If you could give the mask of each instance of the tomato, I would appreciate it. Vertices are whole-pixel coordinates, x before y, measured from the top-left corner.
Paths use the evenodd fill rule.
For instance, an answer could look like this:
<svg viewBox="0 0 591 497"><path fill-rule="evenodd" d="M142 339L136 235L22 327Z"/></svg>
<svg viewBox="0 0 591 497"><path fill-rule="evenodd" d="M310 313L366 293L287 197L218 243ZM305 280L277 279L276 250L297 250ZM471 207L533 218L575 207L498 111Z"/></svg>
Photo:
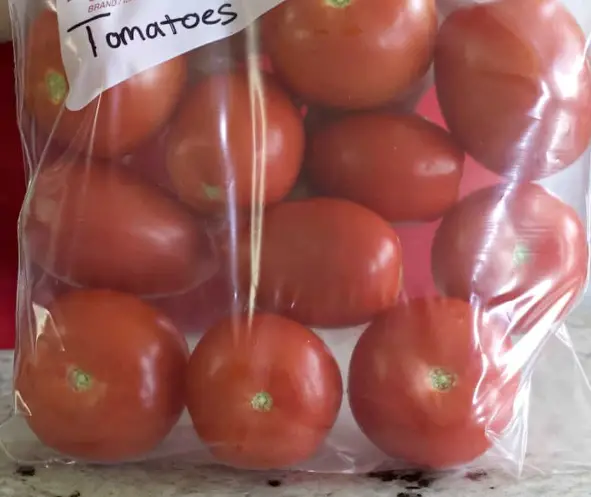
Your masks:
<svg viewBox="0 0 591 497"><path fill-rule="evenodd" d="M456 202L463 168L464 154L450 138L446 131L416 115L390 115L382 113L367 113L340 119L317 132L311 140L309 166L308 171L314 185L325 194L349 199L368 207L391 222L410 221L431 221L437 219Z"/></svg>
<svg viewBox="0 0 591 497"><path fill-rule="evenodd" d="M187 404L196 432L219 462L242 468L257 469L281 468L295 465L308 459L317 452L336 420L342 400L342 381L337 363L321 339L305 327L282 317L268 314L256 314L251 317L237 317L223 321L207 332L194 350L189 363L187 386Z"/></svg>
<svg viewBox="0 0 591 497"><path fill-rule="evenodd" d="M352 355L349 374L349 398L354 418L368 438L390 457L401 458L409 464L436 469L448 468L469 462L484 453L511 421L514 403L520 380L518 375L510 376L508 365L509 341L498 323L474 312L467 302L436 297L412 300L396 306L376 319L360 338Z"/></svg>
<svg viewBox="0 0 591 497"><path fill-rule="evenodd" d="M402 263L400 243L395 231L381 218L368 209L348 201L322 198L285 202L267 210L263 219L260 243L255 231L241 236L242 283L244 294L256 289L256 303L262 309L287 316L306 325L322 327L339 327L365 323L377 313L392 305L397 299L402 284Z"/></svg>
<svg viewBox="0 0 591 497"><path fill-rule="evenodd" d="M18 359L15 386L28 425L45 445L66 455L94 462L117 462L142 456L157 446L175 425L184 408L184 390L186 369L189 352L186 342L166 317L133 296L105 290L82 290L72 292L58 299L40 314L36 312L39 328L28 330L30 334L23 341L34 338L33 350L23 345Z"/></svg>
<svg viewBox="0 0 591 497"><path fill-rule="evenodd" d="M574 210L536 184L524 184L519 186L493 187L480 190L467 197L445 216L436 234L432 249L432 268L436 285L447 295L477 302L485 308L506 312L513 320L514 331L527 331L547 315L557 319L566 314L584 289L587 275L588 248L585 228Z"/></svg>
<svg viewBox="0 0 591 497"><path fill-rule="evenodd" d="M498 184L501 179L498 175L494 173L475 161L471 156L466 155L464 165L461 183L460 184L459 194L460 198L476 190L484 187ZM431 87L423 96L416 108L416 112L435 124L446 129L446 124L441 112L437 98L435 87Z"/></svg>
<svg viewBox="0 0 591 497"><path fill-rule="evenodd" d="M334 107L354 109L378 106L399 98L420 81L430 65L437 28L435 2L431 0L287 0L266 14L262 19L261 31L264 45L272 61L274 69L294 92L312 103Z"/></svg>
<svg viewBox="0 0 591 497"><path fill-rule="evenodd" d="M501 0L472 6L453 12L443 24L438 36L435 54L435 78L440 104L450 130L467 152L484 165L497 173L524 181L548 176L570 165L585 151L591 137L591 74L587 60L585 35L573 17L558 0Z"/></svg>
<svg viewBox="0 0 591 497"><path fill-rule="evenodd" d="M81 111L71 111L65 108L64 104L69 88L62 60L59 38L57 17L54 11L45 10L33 23L29 30L25 60L24 91L25 106L41 129L54 140L87 154L103 157L114 157L130 152L157 131L171 116L184 90L187 77L186 60L182 57L177 57L138 74L103 93ZM65 44L63 50L71 50Z"/></svg>
<svg viewBox="0 0 591 497"><path fill-rule="evenodd" d="M183 201L201 211L218 212L229 206L233 208L249 208L260 203L272 203L281 200L295 183L303 160L304 140L302 116L286 94L270 80L249 79L247 73L240 71L229 74L215 75L205 79L192 90L172 127L167 154L167 167L174 187Z"/></svg>
<svg viewBox="0 0 591 497"><path fill-rule="evenodd" d="M97 163L85 164L62 161L41 169L35 178L22 215L24 243L31 259L51 274L72 284L109 288L144 295L158 295L186 291L210 277L219 265L210 236L197 219L161 190L148 184L132 173L121 168Z"/></svg>

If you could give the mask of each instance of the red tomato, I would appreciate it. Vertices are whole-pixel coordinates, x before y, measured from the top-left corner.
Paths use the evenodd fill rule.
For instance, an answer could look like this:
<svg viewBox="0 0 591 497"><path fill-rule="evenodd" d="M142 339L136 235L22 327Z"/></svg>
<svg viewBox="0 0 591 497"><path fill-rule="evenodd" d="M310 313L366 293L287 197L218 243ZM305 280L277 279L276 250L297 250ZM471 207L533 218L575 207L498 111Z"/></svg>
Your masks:
<svg viewBox="0 0 591 497"><path fill-rule="evenodd" d="M109 288L144 295L157 295L187 291L211 276L219 266L214 253L211 239L198 220L162 191L144 182L134 174L121 168L94 163L89 164L69 163L64 161L42 168L35 178L23 213L24 237L29 257L49 273L72 284Z"/></svg>
<svg viewBox="0 0 591 497"><path fill-rule="evenodd" d="M586 57L586 40L581 28L559 0L502 0L470 6L452 13L443 24L438 36L435 57L435 74L439 101L450 130L467 152L492 171L524 181L550 175L572 164L587 148L591 135L591 74Z"/></svg>
<svg viewBox="0 0 591 497"><path fill-rule="evenodd" d="M481 188L498 184L500 180L499 176L487 169L477 162L470 156L466 154L464 165L462 179L460 185L459 194L461 198L470 193ZM432 87L423 97L416 108L416 112L435 124L446 129L446 124L441 112L437 98L435 87Z"/></svg>
<svg viewBox="0 0 591 497"><path fill-rule="evenodd" d="M321 339L305 327L281 317L267 314L256 314L252 317L233 318L220 323L205 334L193 353L189 365L187 387L188 396L187 404L197 433L219 462L242 468L259 469L281 468L295 465L308 459L315 454L336 421L342 399L342 381L337 363Z"/></svg>
<svg viewBox="0 0 591 497"><path fill-rule="evenodd" d="M311 142L308 172L314 185L325 194L345 198L366 206L390 222L411 221L430 221L438 218L456 202L463 168L464 154L451 139L446 131L416 115L405 115L397 116L379 113L368 113L348 117L336 121L322 129L314 135Z"/></svg>
<svg viewBox="0 0 591 497"><path fill-rule="evenodd" d="M104 92L81 111L71 111L65 108L64 104L69 88L62 60L56 12L45 10L34 22L30 28L25 59L24 99L26 107L42 130L54 140L88 154L103 157L113 157L128 153L155 133L171 116L184 90L187 76L186 60L182 57L177 57L145 71ZM64 50L70 49L64 44Z"/></svg>
<svg viewBox="0 0 591 497"><path fill-rule="evenodd" d="M261 203L272 203L281 200L295 183L303 160L304 138L302 118L298 110L280 88L269 80L249 79L245 72L236 72L231 74L216 75L205 79L194 88L185 102L171 131L167 156L167 165L173 185L181 199L190 205L205 212L222 211L227 207L250 208Z"/></svg>
<svg viewBox="0 0 591 497"><path fill-rule="evenodd" d="M468 196L445 216L436 234L432 249L432 267L435 281L440 290L447 295L472 301L476 298L480 305L489 309L497 308L511 317L515 331L527 331L548 314L556 320L567 313L584 289L587 276L588 253L586 231L577 214L573 209L535 184L524 184L520 186L494 187L483 189Z"/></svg>
<svg viewBox="0 0 591 497"><path fill-rule="evenodd" d="M294 92L312 103L351 109L379 106L400 97L422 78L430 65L437 26L435 4L434 0L287 0L265 15L262 20L261 31L265 48L271 58L274 69Z"/></svg>
<svg viewBox="0 0 591 497"><path fill-rule="evenodd" d="M262 309L282 314L307 325L322 327L338 327L359 324L369 321L375 314L392 305L397 299L402 284L402 264L400 242L394 230L381 218L368 209L348 201L333 199L315 198L306 200L285 202L268 210L263 218L260 245L257 236L251 238L250 233L241 238L242 282L244 292L248 294L253 284L256 291L256 302Z"/></svg>
<svg viewBox="0 0 591 497"><path fill-rule="evenodd" d="M29 330L30 336L24 336L18 361L15 387L22 410L31 429L45 445L66 455L96 462L116 462L141 456L155 448L175 425L183 410L186 367L189 354L187 344L167 318L133 296L102 290L87 290L71 292L55 301L43 315L36 314L39 328ZM27 343L34 338L34 348Z"/></svg>
<svg viewBox="0 0 591 497"><path fill-rule="evenodd" d="M467 463L484 453L512 419L514 401L519 385L519 376L509 376L507 358L510 342L496 323L481 315L475 315L468 303L451 299L431 298L413 300L395 307L378 318L362 335L353 352L349 374L349 397L353 414L361 429L375 445L391 457L400 458L413 465L439 469Z"/></svg>

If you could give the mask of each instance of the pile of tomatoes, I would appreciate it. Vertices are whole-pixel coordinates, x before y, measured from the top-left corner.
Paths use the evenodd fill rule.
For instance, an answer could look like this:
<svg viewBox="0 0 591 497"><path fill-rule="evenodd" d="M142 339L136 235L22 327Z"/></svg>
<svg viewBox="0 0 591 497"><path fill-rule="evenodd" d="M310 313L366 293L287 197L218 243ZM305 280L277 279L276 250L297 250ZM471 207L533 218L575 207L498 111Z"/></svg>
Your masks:
<svg viewBox="0 0 591 497"><path fill-rule="evenodd" d="M21 315L15 386L20 410L41 442L61 453L82 460L116 462L143 457L162 443L187 406L195 431L217 462L250 469L295 467L312 458L325 442L347 397L359 429L386 455L420 467L445 468L469 462L486 452L512 421L521 378L512 361L512 336L562 318L579 296L587 279L587 233L575 211L535 182L567 169L586 150L591 134L591 74L585 59L585 37L574 19L557 0L499 0L454 10L439 27L435 0L286 0L243 32L158 65L106 91L84 109L73 112L63 106L69 87L62 62L56 14L46 10L30 26L23 61L24 132L30 152L40 155L21 218L21 242L28 276L42 273L56 283L47 302L41 303L28 286L29 309ZM440 295L407 298L399 230L409 223L435 223L438 227L431 246L431 270ZM334 334L356 325L368 325L352 351L346 393L338 363L312 327ZM413 103L429 80L431 67L447 130L413 112ZM460 197L459 190L467 154L494 174L495 184ZM180 301L197 313L190 327L206 329L192 354L171 310Z"/></svg>

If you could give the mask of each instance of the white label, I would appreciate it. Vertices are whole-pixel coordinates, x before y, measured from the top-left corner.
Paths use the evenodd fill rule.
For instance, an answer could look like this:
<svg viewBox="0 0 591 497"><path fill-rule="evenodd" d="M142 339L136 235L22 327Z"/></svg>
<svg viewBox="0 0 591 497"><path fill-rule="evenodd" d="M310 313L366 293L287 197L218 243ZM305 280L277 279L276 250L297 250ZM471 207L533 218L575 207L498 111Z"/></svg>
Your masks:
<svg viewBox="0 0 591 497"><path fill-rule="evenodd" d="M262 15L285 0L243 0L235 1L213 0L57 0L62 56L70 88L65 107L71 110L79 110L88 104L103 91L113 87L139 73L198 47L230 36L242 30Z"/></svg>

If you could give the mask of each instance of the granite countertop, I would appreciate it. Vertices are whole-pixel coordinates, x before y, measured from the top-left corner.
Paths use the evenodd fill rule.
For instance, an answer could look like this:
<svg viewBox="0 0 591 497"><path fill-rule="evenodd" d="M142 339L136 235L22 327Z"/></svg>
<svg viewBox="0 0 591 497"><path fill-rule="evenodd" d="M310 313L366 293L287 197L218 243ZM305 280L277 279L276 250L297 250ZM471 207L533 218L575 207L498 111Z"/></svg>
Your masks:
<svg viewBox="0 0 591 497"><path fill-rule="evenodd" d="M512 497L546 496L577 497L589 497L591 486L591 471L567 474L543 475L530 474L520 481L501 472L475 472L464 475L449 475L433 477L417 474L384 473L370 476L330 475L277 472L272 473L242 472L215 467L196 467L187 463L161 461L117 467L91 467L75 465L29 466L20 466L5 457L0 460L0 496L33 497L194 497L202 496L241 497L275 496L280 497L428 497L466 497L478 495ZM591 302L583 308L590 310L588 314L580 311L573 316L569 326L583 369L591 374ZM10 409L12 352L0 352L0 413L3 419ZM545 437L535 436L536 427L532 427L531 440L534 446L545 448ZM591 434L578 436L581 447L591 446ZM575 447L571 452L587 461L591 461ZM569 420L560 419L560 423L569 425ZM542 433L552 429L544 425ZM543 437L541 445L534 442ZM575 426L577 435L581 430Z"/></svg>

